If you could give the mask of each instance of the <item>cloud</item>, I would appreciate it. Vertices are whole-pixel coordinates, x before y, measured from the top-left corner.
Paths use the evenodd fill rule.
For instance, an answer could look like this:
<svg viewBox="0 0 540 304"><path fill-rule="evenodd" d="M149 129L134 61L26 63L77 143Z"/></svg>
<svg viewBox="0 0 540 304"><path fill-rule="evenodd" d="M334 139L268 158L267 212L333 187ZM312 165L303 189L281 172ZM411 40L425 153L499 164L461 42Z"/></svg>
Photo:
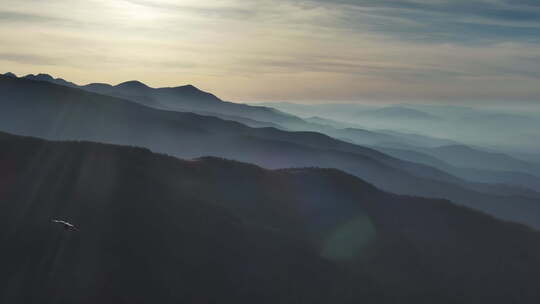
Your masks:
<svg viewBox="0 0 540 304"><path fill-rule="evenodd" d="M257 12L252 5L241 7L232 5L226 6L204 6L192 4L188 4L182 5L177 2L151 1L149 0L124 0L129 3L155 9L163 10L168 12L175 11L179 11L183 13L193 13L208 16L217 16L229 18L247 18L255 16Z"/></svg>
<svg viewBox="0 0 540 304"><path fill-rule="evenodd" d="M0 53L0 61L7 61L31 65L56 65L62 62L60 59L51 57L32 54L7 53Z"/></svg>
<svg viewBox="0 0 540 304"><path fill-rule="evenodd" d="M136 78L156 86L195 83L229 100L351 100L367 98L386 99L504 99L519 98L540 99L538 50L540 45L540 2L533 0L227 0L204 1L196 0L104 0L70 1L4 0L6 10L0 10L1 59L5 69L15 72L33 73L44 71L38 67L47 64L58 76L80 82L106 81L115 82Z"/></svg>
<svg viewBox="0 0 540 304"><path fill-rule="evenodd" d="M0 10L0 23L31 23L54 24L62 24L68 26L72 26L76 23L72 19L53 16L43 14L35 13L30 13L14 11L10 11Z"/></svg>
<svg viewBox="0 0 540 304"><path fill-rule="evenodd" d="M424 13L463 17L471 16L480 17L497 20L528 21L540 21L540 4L535 0L450 0L290 0L304 3L308 2L317 3L320 5L346 5L358 8L383 9L388 9L399 10L403 13Z"/></svg>
<svg viewBox="0 0 540 304"><path fill-rule="evenodd" d="M540 2L529 0L514 1L506 0L433 0L427 1L415 0L321 0L285 0L305 5L329 7L336 9L335 20L326 23L330 26L334 26L353 31L370 31L396 38L420 42L431 43L451 42L468 44L493 43L504 41L540 42Z"/></svg>

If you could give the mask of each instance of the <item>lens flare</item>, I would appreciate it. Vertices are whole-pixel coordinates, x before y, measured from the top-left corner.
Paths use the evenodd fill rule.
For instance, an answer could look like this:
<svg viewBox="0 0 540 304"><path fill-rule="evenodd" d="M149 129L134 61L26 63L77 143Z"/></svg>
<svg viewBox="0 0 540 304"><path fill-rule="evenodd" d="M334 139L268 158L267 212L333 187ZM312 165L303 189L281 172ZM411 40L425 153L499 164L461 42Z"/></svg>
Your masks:
<svg viewBox="0 0 540 304"><path fill-rule="evenodd" d="M376 239L376 230L371 220L365 216L361 216L338 226L329 236L324 243L321 255L329 259L336 260L351 260L362 255L363 251Z"/></svg>

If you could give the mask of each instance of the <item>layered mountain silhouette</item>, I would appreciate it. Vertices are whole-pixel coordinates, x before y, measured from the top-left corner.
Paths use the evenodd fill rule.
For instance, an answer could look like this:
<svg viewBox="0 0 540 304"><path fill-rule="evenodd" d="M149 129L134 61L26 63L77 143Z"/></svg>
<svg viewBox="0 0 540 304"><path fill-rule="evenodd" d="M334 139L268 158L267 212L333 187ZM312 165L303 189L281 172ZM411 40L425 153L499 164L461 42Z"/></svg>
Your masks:
<svg viewBox="0 0 540 304"><path fill-rule="evenodd" d="M185 158L192 158L204 155L211 155L253 163L269 168L306 167L312 166L338 168L362 178L383 189L397 193L447 198L459 203L479 209L503 219L525 223L534 227L540 227L540 205L538 197L515 195L516 190L501 193L501 188L487 184L472 184L434 168L393 158L375 150L340 141L318 133L310 132L288 132L272 128L251 128L239 123L191 113L158 110L123 99L92 93L79 89L56 85L49 82L13 78L0 75L0 130L23 135L37 136L49 139L86 140L146 147L158 152Z"/></svg>
<svg viewBox="0 0 540 304"><path fill-rule="evenodd" d="M468 146L453 140L417 134L407 131L400 131L385 129L364 130L358 123L373 124L377 125L379 122L368 115L352 124L347 118L345 122L318 116L304 119L310 123L297 128L316 131L353 143L371 147L398 158L428 165L442 170L458 177L475 182L488 183L504 183L512 185L516 185L538 191L540 186L540 167L534 154L511 152L512 156L499 152L487 152L494 147L485 148ZM487 111L481 111L470 108L451 106L405 105L397 107L426 113L433 116L439 116L443 118L436 121L425 121L422 127L424 133L429 133L430 128L440 129L439 123L443 120L446 132L453 132L462 125L486 124L491 137L496 137L501 130L494 132L496 124L517 128L523 133L534 128L531 124L531 118L523 115L501 114L494 114ZM389 108L369 109L365 106L351 105L309 105L278 103L271 103L265 105L274 106L297 115L311 115L315 113L319 115L342 116L347 117L357 112L384 111ZM405 128L410 125L405 123L400 126L400 122L408 120L406 116L397 115L393 120L399 123L393 125L397 128ZM512 155L522 156L523 160L517 159ZM522 133L513 137L526 137ZM536 129L540 127L536 119ZM466 135L468 131L458 131ZM534 138L530 138L529 142L534 142ZM491 118L493 122L487 124ZM517 144L515 148L521 147Z"/></svg>
<svg viewBox="0 0 540 304"><path fill-rule="evenodd" d="M225 119L242 123L251 127L273 127L297 131L311 131L320 132L330 136L346 140L363 145L378 145L386 143L397 143L401 144L410 143L416 144L419 140L413 140L410 135L404 138L403 134L396 136L380 132L368 131L357 127L353 128L320 118L303 120L298 117L267 107L254 106L223 101L214 95L203 91L191 85L163 88L152 88L141 82L136 80L124 82L114 86L109 84L101 83L93 83L80 86L60 78L54 78L47 74L31 74L21 78L47 82L129 100L157 109L185 112L191 112ZM392 107L384 110L391 112L399 112L400 107ZM427 138L423 136L424 142L430 142ZM443 143L448 144L452 141L445 141ZM408 112L405 107L403 111Z"/></svg>
<svg viewBox="0 0 540 304"><path fill-rule="evenodd" d="M0 133L0 238L6 245L0 253L0 301L7 303L363 303L539 303L537 283L540 278L540 234L524 226L500 221L476 211L446 201L394 195L381 191L356 177L334 169L302 169L267 170L253 165L216 158L184 160L152 153L146 149L82 142L52 142ZM67 231L50 222L52 218L68 219L80 229L77 233Z"/></svg>
<svg viewBox="0 0 540 304"><path fill-rule="evenodd" d="M101 83L94 83L80 86L60 78L54 78L47 74L31 74L21 78L31 80L47 82L129 100L157 109L185 112L191 112L216 117L241 123L251 127L272 127L295 131L310 131L319 132L340 139L361 145L386 146L404 146L411 145L423 147L435 147L445 145L456 144L455 142L412 134L408 134L391 131L370 131L357 127L351 127L339 122L321 118L314 118L303 120L298 117L283 113L271 108L245 105L223 101L214 95L200 90L192 85L188 85L171 88L152 88L139 81L127 81L114 86L109 84ZM387 110L395 115L402 111L400 106L381 109L382 113ZM407 113L408 109L403 107L403 112ZM414 112L421 112L414 110L410 110Z"/></svg>
<svg viewBox="0 0 540 304"><path fill-rule="evenodd" d="M488 152L462 145L448 145L430 149L422 149L423 152L445 160L459 167L469 167L485 169L509 171L515 170L540 175L540 166L526 161L519 160L501 153Z"/></svg>
<svg viewBox="0 0 540 304"><path fill-rule="evenodd" d="M451 147L423 148L410 146L405 148L375 147L378 150L392 156L402 159L431 166L467 180L488 183L496 183L522 186L536 191L540 191L540 172L536 164L516 159L506 155L498 153L487 152L467 147L460 149L462 153L454 155L448 151L455 149ZM492 164L491 168L488 164Z"/></svg>
<svg viewBox="0 0 540 304"><path fill-rule="evenodd" d="M367 128L371 130L387 130L398 131L402 133L413 133L446 138L468 145L485 148L515 155L537 154L540 149L540 123L540 112L533 107L526 109L517 107L511 108L492 107L487 104L471 107L437 104L400 104L393 106L389 106L358 104L317 104L263 103L268 106L302 117L318 116L335 120L348 124L353 127ZM390 107L403 108L417 112L421 112L420 116L436 117L436 119L410 119L406 113L401 115L400 111L394 111L395 117L380 115L376 119L377 111L386 111ZM374 114L361 116L357 113L367 113ZM453 145L452 142L440 145Z"/></svg>
<svg viewBox="0 0 540 304"><path fill-rule="evenodd" d="M244 119L253 120L255 124L266 123L274 123L293 124L303 122L298 118L271 108L247 105L223 101L211 93L205 92L192 85L187 85L175 87L157 88L152 88L141 82L136 80L124 82L114 86L109 84L101 83L94 83L80 86L60 78L54 78L47 74L42 74L34 75L30 74L21 78L32 80L48 82L69 87L82 89L87 91L120 98L126 99L151 107L164 110L187 112L192 112L217 116L223 115L230 119L236 117L244 123L250 122Z"/></svg>

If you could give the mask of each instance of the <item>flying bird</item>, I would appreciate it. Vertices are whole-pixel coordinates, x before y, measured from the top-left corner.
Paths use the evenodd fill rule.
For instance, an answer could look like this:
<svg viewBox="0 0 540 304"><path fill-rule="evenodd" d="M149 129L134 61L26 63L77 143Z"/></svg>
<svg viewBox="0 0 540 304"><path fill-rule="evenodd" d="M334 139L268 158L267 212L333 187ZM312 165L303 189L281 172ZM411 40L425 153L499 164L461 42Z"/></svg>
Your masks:
<svg viewBox="0 0 540 304"><path fill-rule="evenodd" d="M78 231L78 229L72 224L66 221L54 219L53 218L52 222L62 224L65 230L72 231Z"/></svg>

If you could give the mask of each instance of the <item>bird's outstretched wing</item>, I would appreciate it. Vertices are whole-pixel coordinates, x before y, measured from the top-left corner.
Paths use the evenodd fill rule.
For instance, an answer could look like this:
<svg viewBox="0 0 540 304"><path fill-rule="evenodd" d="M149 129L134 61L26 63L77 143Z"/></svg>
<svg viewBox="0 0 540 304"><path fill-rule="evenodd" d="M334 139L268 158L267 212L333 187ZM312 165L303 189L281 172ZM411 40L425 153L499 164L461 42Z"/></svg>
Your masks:
<svg viewBox="0 0 540 304"><path fill-rule="evenodd" d="M71 224L67 222L66 221L53 219L52 222L57 223L58 223L71 226Z"/></svg>
<svg viewBox="0 0 540 304"><path fill-rule="evenodd" d="M52 222L62 224L66 230L67 229L78 231L78 228L77 228L72 224L66 221L54 219L52 219Z"/></svg>

